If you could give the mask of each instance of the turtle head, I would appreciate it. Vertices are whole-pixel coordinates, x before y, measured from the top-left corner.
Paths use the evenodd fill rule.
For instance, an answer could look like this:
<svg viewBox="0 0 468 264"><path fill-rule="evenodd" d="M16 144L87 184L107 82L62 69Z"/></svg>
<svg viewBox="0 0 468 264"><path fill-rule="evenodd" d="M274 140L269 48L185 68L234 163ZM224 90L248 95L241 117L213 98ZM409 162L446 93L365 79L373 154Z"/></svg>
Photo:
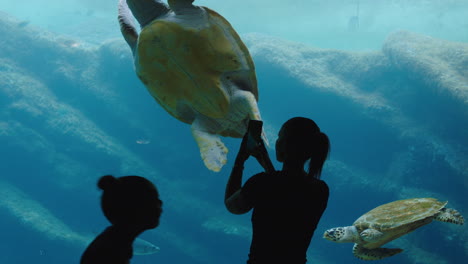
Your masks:
<svg viewBox="0 0 468 264"><path fill-rule="evenodd" d="M133 15L137 20L142 28L143 27L155 19L169 12L169 8L163 3L159 0L126 0L128 6L132 12Z"/></svg>
<svg viewBox="0 0 468 264"><path fill-rule="evenodd" d="M173 6L182 5L193 5L191 4L195 1L193 0L168 0L168 3L171 8L171 10Z"/></svg>
<svg viewBox="0 0 468 264"><path fill-rule="evenodd" d="M168 2L170 9L174 11L177 15L178 11L180 11L185 9L189 9L195 7L191 4L195 1L193 0L168 0Z"/></svg>
<svg viewBox="0 0 468 264"><path fill-rule="evenodd" d="M323 238L324 238L331 241L339 243L353 243L359 240L359 235L356 229L356 227L352 226L349 226L345 227L339 227L326 230L323 236Z"/></svg>

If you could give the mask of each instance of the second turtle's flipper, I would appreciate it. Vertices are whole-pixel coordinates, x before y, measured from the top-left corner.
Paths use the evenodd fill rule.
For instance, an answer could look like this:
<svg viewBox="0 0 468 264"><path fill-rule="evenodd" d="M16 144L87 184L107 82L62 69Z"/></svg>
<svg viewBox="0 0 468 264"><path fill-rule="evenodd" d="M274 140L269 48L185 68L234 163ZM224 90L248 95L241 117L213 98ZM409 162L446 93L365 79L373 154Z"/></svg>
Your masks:
<svg viewBox="0 0 468 264"><path fill-rule="evenodd" d="M218 135L212 134L205 131L201 128L196 120L195 120L191 128L192 134L197 143L200 150L200 153L206 167L212 171L219 172L224 165L226 164L227 160L227 156L228 150Z"/></svg>
<svg viewBox="0 0 468 264"><path fill-rule="evenodd" d="M357 244L355 244L353 248L353 252L354 256L362 260L378 260L395 255L402 252L404 250L397 248L380 248L370 249L364 248L364 247Z"/></svg>
<svg viewBox="0 0 468 264"><path fill-rule="evenodd" d="M434 220L451 223L462 225L464 224L464 219L462 215L456 210L451 208L442 208L439 213L435 216Z"/></svg>
<svg viewBox="0 0 468 264"><path fill-rule="evenodd" d="M368 228L370 229L366 229L360 233L361 238L365 241L370 242L374 242L380 240L383 235L383 233L375 229L374 229Z"/></svg>

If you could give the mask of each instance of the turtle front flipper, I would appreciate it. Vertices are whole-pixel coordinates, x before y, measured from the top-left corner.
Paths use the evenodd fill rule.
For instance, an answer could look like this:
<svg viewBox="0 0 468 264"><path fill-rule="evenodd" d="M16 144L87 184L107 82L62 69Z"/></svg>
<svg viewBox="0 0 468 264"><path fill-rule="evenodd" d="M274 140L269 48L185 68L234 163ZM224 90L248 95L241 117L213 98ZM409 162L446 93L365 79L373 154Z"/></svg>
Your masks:
<svg viewBox="0 0 468 264"><path fill-rule="evenodd" d="M402 252L404 250L397 248L382 248L368 249L358 244L355 244L353 248L353 252L354 256L362 260L378 260L395 255Z"/></svg>
<svg viewBox="0 0 468 264"><path fill-rule="evenodd" d="M206 167L212 171L219 172L226 163L228 150L218 135L211 133L207 132L202 125L200 120L195 119L191 127L191 131L194 138L200 150L200 153Z"/></svg>
<svg viewBox="0 0 468 264"><path fill-rule="evenodd" d="M249 114L249 118L252 120L262 120L258 106L257 102L253 94L249 92L243 91L245 93L244 100L244 108L248 110ZM267 136L266 137L264 126L261 133L261 137L267 147L269 147L269 142Z"/></svg>
<svg viewBox="0 0 468 264"><path fill-rule="evenodd" d="M381 232L375 229L367 228L369 229L366 229L360 233L360 237L365 241L369 242L373 242L377 241L383 237L381 236L385 235Z"/></svg>
<svg viewBox="0 0 468 264"><path fill-rule="evenodd" d="M238 113L233 113L238 115L242 118L244 118L245 112L250 120L262 120L258 106L257 101L253 93L239 89L231 99L232 109L236 109ZM266 146L269 146L269 143L263 128L262 129L261 136ZM241 119L238 116L237 119Z"/></svg>
<svg viewBox="0 0 468 264"><path fill-rule="evenodd" d="M169 8L163 3L159 0L119 0L118 7L118 19L120 27L121 32L124 38L131 49L134 55L136 47L137 46L138 34L136 27L134 23L134 19L136 18L142 28L155 19L169 12Z"/></svg>
<svg viewBox="0 0 468 264"><path fill-rule="evenodd" d="M442 208L438 214L434 217L434 220L451 223L462 225L464 224L464 219L462 215L456 210L451 208Z"/></svg>
<svg viewBox="0 0 468 264"><path fill-rule="evenodd" d="M133 19L134 19L133 15L126 2L126 0L119 0L118 9L118 19L120 27L121 32L125 40L130 47L133 53L135 52L135 48L137 43L138 35L138 33L135 25Z"/></svg>

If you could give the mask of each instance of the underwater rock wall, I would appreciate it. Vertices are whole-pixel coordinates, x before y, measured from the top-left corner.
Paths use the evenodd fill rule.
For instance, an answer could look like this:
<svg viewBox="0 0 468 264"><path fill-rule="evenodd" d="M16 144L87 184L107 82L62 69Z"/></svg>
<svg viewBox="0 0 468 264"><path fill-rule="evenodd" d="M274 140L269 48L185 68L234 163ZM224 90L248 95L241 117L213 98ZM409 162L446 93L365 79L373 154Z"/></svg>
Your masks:
<svg viewBox="0 0 468 264"><path fill-rule="evenodd" d="M384 45L382 52L350 52L318 49L265 36L249 35L246 40L252 53L262 61L273 64L286 74L300 81L308 88L339 97L360 108L359 112L351 114L364 115L383 123L391 130L398 131L403 138L417 139L433 145L434 151L443 156L450 165L454 169L465 179L468 174L468 152L465 144L467 139L468 111L466 98L468 98L468 45L464 43L453 43L408 32L402 31L391 34ZM263 93L270 88L264 87Z"/></svg>
<svg viewBox="0 0 468 264"><path fill-rule="evenodd" d="M81 41L51 34L2 14L0 24L0 150L2 156L0 190L5 194L12 193L28 199L4 200L0 205L0 214L21 223L5 229L26 229L50 240L53 233L45 232L40 223L29 224L26 213L28 206L36 206L36 212L46 212L59 218L57 233L61 240L104 227L107 223L99 211L96 183L99 176L110 173L117 175L139 174L149 178L157 184L164 202L164 212L161 227L146 234L146 238L161 248L161 252L153 256L153 261L163 261L177 255L180 262L201 263L226 263L227 258L236 263L244 261L247 254L250 228L248 216L233 216L224 211L222 197L229 167L217 174L207 171L203 165L188 126L173 119L156 104L134 74L131 52L122 39L107 41L97 48ZM332 188L329 206L317 230L311 245L310 259L319 259L321 263L336 263L336 255L344 256L340 263L359 263L351 254L352 245L338 245L321 239L321 233L329 227L350 225L358 216L378 205L397 199L421 196L430 196L449 201L449 205L467 216L468 208L464 193L468 187L468 44L449 42L402 31L389 36L381 51L359 52L319 49L258 34L246 35L244 39L254 58L258 73L261 108L270 142L274 142L279 126L294 114L312 117L330 137L332 142L332 154L322 176ZM391 259L399 263L419 263L428 257L449 263L468 257L468 235L466 228L434 223L430 228L415 232L399 242L406 252ZM77 247L66 262L76 261L84 248ZM238 140L228 140L228 147L234 151L238 148ZM21 214L13 213L14 201L20 209ZM243 250L238 252L227 250L234 246ZM230 163L235 153L229 153Z"/></svg>
<svg viewBox="0 0 468 264"><path fill-rule="evenodd" d="M320 92L319 97L335 97L337 102L344 102L338 108L346 108L349 104L353 110L332 114L333 122L348 124L345 120L351 120L362 117L368 124L356 123L354 125L364 128L373 122L381 123L390 135L383 134L380 139L420 145L424 152L433 153L432 164L437 158L455 172L452 179L468 189L468 154L467 143L468 111L466 99L468 92L467 66L468 44L452 43L407 32L397 32L389 36L384 46L383 52L348 52L317 49L264 36L247 36L247 42L258 62L272 64L280 71L303 83L306 88ZM408 49L401 46L417 47L422 55L418 57L403 55ZM415 146L407 146L408 149L398 155L415 156ZM311 100L308 105L312 108L322 100ZM418 46L419 41L430 47L425 49ZM405 61L413 61L414 67L410 67ZM288 91L286 93L296 93L298 97L301 91ZM322 105L315 111L320 113ZM266 87L261 91L264 92L271 87ZM328 98L327 104L334 103ZM413 173L413 177L418 177L418 173ZM323 106L324 111L331 110ZM407 157L406 162L413 158ZM358 132L353 137L360 136ZM379 145L386 145L383 141ZM396 166L387 165L392 168Z"/></svg>

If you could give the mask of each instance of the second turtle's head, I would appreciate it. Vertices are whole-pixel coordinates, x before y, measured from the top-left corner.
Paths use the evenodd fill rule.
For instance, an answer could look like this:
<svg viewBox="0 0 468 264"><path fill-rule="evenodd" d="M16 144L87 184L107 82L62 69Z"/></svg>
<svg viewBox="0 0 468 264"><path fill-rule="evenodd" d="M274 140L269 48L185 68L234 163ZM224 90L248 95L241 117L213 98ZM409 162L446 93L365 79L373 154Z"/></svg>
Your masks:
<svg viewBox="0 0 468 264"><path fill-rule="evenodd" d="M346 227L339 227L326 230L323 236L323 238L324 238L331 241L339 243L344 243L355 242L357 238L356 236L357 232L356 228L353 226L348 226Z"/></svg>

